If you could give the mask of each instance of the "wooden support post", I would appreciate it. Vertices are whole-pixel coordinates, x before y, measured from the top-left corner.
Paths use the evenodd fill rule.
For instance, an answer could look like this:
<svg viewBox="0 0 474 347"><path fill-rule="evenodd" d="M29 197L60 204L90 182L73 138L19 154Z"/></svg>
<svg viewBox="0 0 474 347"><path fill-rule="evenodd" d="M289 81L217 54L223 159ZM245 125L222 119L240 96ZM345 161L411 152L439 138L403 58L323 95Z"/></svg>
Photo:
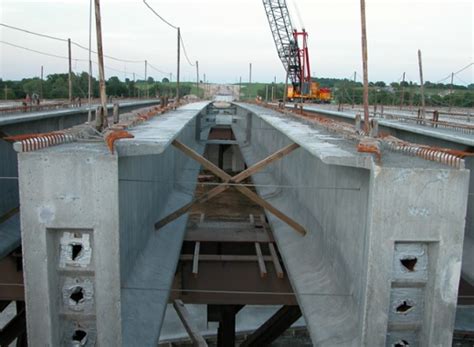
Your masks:
<svg viewBox="0 0 474 347"><path fill-rule="evenodd" d="M449 94L450 98L449 108L448 111L451 111L452 107L453 95L453 85L454 73L452 73L451 76L451 81Z"/></svg>
<svg viewBox="0 0 474 347"><path fill-rule="evenodd" d="M180 81L180 46L181 40L180 27L178 27L177 30L177 76L176 95L176 101L179 102L180 98L180 93L179 89Z"/></svg>
<svg viewBox="0 0 474 347"><path fill-rule="evenodd" d="M199 84L199 63L200 62L196 61L196 77L197 75L196 80L196 91L197 95L196 95L199 99L200 95Z"/></svg>
<svg viewBox="0 0 474 347"><path fill-rule="evenodd" d="M41 66L41 74L40 89L40 100L42 100L44 98L43 93L43 66Z"/></svg>
<svg viewBox="0 0 474 347"><path fill-rule="evenodd" d="M364 115L364 124L366 132L369 132L370 128L369 119L369 93L368 70L368 49L367 44L366 21L365 0L360 0L361 14L362 43L362 51L363 73L363 93Z"/></svg>
<svg viewBox="0 0 474 347"><path fill-rule="evenodd" d="M172 144L187 155L201 164L205 168L213 173L225 182L221 185L216 187L190 203L185 205L161 220L155 224L155 230L159 229L170 222L178 218L189 210L194 204L204 202L226 190L228 187L227 183L238 183L257 172L270 163L290 153L300 146L294 143L285 147L266 158L255 164L251 167L232 177L208 160L200 155L190 148L175 139ZM306 234L305 229L298 223L277 209L246 187L237 185L235 188L251 200L260 205L282 220L293 228L302 235Z"/></svg>
<svg viewBox="0 0 474 347"><path fill-rule="evenodd" d="M145 65L144 70L145 88L145 98L148 98L148 84L147 67L147 60L144 61Z"/></svg>
<svg viewBox="0 0 474 347"><path fill-rule="evenodd" d="M255 242L255 248L258 261L259 268L261 277L264 278L267 276L267 272L264 259L263 260L263 256L260 245L258 242Z"/></svg>
<svg viewBox="0 0 474 347"><path fill-rule="evenodd" d="M354 72L354 76L353 80L354 84L352 90L352 109L354 109L355 103L355 97L356 81L356 71Z"/></svg>
<svg viewBox="0 0 474 347"><path fill-rule="evenodd" d="M239 94L238 99L240 102L241 96L241 88L242 82L242 78L240 75L239 80Z"/></svg>
<svg viewBox="0 0 474 347"><path fill-rule="evenodd" d="M252 76L252 63L249 63L249 83L247 91L247 98L250 99L251 99L251 92Z"/></svg>
<svg viewBox="0 0 474 347"><path fill-rule="evenodd" d="M102 36L101 27L100 1L100 0L95 0L95 14L96 24L97 46L98 55L99 77L99 82L100 96L102 108L101 116L96 119L97 123L96 124L97 129L101 130L107 127L107 99L105 81L105 76L103 54Z"/></svg>
<svg viewBox="0 0 474 347"><path fill-rule="evenodd" d="M404 101L404 94L405 78L406 74L404 71L401 85L401 94L400 105L400 109L404 108L403 107Z"/></svg>
<svg viewBox="0 0 474 347"><path fill-rule="evenodd" d="M68 38L68 60L69 64L68 75L68 88L69 104L73 103L72 102L72 66L71 47L71 40L72 39Z"/></svg>
<svg viewBox="0 0 474 347"><path fill-rule="evenodd" d="M423 75L422 60L422 55L421 50L418 50L419 71L420 75L420 81L421 101L422 104L421 107L421 117L424 121L425 117L425 104L424 85Z"/></svg>
<svg viewBox="0 0 474 347"><path fill-rule="evenodd" d="M193 343L193 346L200 347L207 347L208 345L204 338L202 336L199 330L195 325L191 318L189 313L184 304L181 300L175 300L173 303L173 307L174 307L181 321Z"/></svg>
<svg viewBox="0 0 474 347"><path fill-rule="evenodd" d="M199 242L195 242L194 254L193 259L193 263L192 272L195 278L198 274L199 259L200 247L200 242L198 241Z"/></svg>
<svg viewBox="0 0 474 347"><path fill-rule="evenodd" d="M277 277L281 279L284 278L284 274L278 257L275 247L273 243L268 243L269 250L272 258L273 265L274 265L277 276Z"/></svg>
<svg viewBox="0 0 474 347"><path fill-rule="evenodd" d="M115 124L119 123L119 105L118 103L114 103L113 106L113 123Z"/></svg>

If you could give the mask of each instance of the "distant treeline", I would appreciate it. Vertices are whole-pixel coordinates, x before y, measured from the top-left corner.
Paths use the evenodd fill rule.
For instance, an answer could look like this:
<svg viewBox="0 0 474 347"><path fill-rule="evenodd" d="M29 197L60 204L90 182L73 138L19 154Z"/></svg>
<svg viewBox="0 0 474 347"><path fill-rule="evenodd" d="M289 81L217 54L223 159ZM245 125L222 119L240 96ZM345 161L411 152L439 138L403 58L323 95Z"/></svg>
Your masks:
<svg viewBox="0 0 474 347"><path fill-rule="evenodd" d="M412 82L394 82L388 85L384 81L369 82L369 104L399 105L402 104L407 106L410 105L416 106L421 105L421 94L419 85ZM468 86L444 84L438 83L436 84L428 81L424 83L426 106L435 106L474 107L474 83ZM363 84L346 79L320 78L316 78L315 81L319 83L321 87L329 87L333 91L333 103L359 104L363 103ZM283 99L284 85L280 84L268 84L270 92L273 85L274 95L274 99ZM265 99L266 91L266 84L260 84L256 94Z"/></svg>
<svg viewBox="0 0 474 347"><path fill-rule="evenodd" d="M38 78L29 78L18 81L4 81L0 78L0 94L2 99L22 99L29 95L36 94L47 99L61 99L68 98L68 74L50 74L42 81ZM106 82L107 95L118 97L143 97L147 95L151 97L156 95L173 97L176 93L176 83L164 78L160 81L155 81L151 76L146 80L140 80L134 81L127 78L124 82L115 76L109 78ZM412 82L394 82L388 85L384 81L370 82L369 100L371 104L399 105L400 104L417 106L421 104L421 95L419 86ZM424 83L425 91L425 99L428 106L474 107L474 83L468 86L433 83L428 81ZM328 87L332 89L334 103L349 103L361 104L363 92L362 83L352 81L348 79L322 78L315 78L316 82L320 83L321 87ZM283 99L284 89L284 84L280 83L276 84L252 83L251 87L247 84L242 85L242 97L253 97L258 96L265 98L267 84L269 87L269 99L273 86L274 99ZM72 74L73 97L87 98L88 92L88 73ZM181 82L180 87L180 95L196 94L195 84L191 82ZM99 97L99 84L97 78L92 78L92 97Z"/></svg>
<svg viewBox="0 0 474 347"><path fill-rule="evenodd" d="M34 93L47 99L57 99L68 98L69 93L68 82L68 74L50 74L42 82L40 78L27 78L20 81L4 81L0 78L0 91L1 99L7 98L8 99L24 99L28 93L31 97ZM166 77L161 81L156 81L150 76L147 81L141 80L134 81L127 78L122 82L118 77L114 76L109 78L106 82L106 90L108 95L118 97L144 97L147 93L149 96L162 95L166 95L171 97L176 94L176 83L171 83ZM72 93L74 98L79 97L83 99L88 97L88 73L84 72L80 74L72 74ZM184 82L180 84L180 95L190 94L193 84ZM99 83L96 78L92 78L92 97L99 97Z"/></svg>

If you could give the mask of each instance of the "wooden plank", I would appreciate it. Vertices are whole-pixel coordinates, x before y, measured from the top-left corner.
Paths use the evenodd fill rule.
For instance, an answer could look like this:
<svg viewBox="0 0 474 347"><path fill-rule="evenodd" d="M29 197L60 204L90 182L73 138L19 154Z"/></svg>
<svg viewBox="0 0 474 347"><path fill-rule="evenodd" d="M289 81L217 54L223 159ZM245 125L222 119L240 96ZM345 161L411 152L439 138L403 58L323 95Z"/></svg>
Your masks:
<svg viewBox="0 0 474 347"><path fill-rule="evenodd" d="M284 274L278 257L273 243L269 243L268 245L272 259L275 270L277 274L277 277L281 279L284 278Z"/></svg>
<svg viewBox="0 0 474 347"><path fill-rule="evenodd" d="M247 187L237 185L235 188L254 202L258 204L279 218L294 229L300 234L305 235L306 231L304 227L274 207L268 202L261 198ZM179 149L192 158L200 163L204 167L213 173L227 183L231 181L232 177L208 160L190 148L175 139L172 143L175 147ZM228 188L225 186L218 186L209 192L209 193L220 188L224 187L222 191ZM163 226L161 221L154 225L157 230L157 224ZM180 216L174 216L174 220ZM245 177L239 174L240 178ZM250 168L244 171L248 171ZM171 214L175 215L176 213Z"/></svg>
<svg viewBox="0 0 474 347"><path fill-rule="evenodd" d="M208 345L205 340L200 333L199 329L196 327L192 321L188 311L185 306L181 300L174 300L173 305L177 313L193 343L193 346L203 347L207 347Z"/></svg>
<svg viewBox="0 0 474 347"><path fill-rule="evenodd" d="M242 186L235 186L235 188L254 202L270 212L277 217L287 224L303 236L306 235L306 231L304 227L288 216L260 197L252 191L246 187Z"/></svg>
<svg viewBox="0 0 474 347"><path fill-rule="evenodd" d="M255 229L255 225L245 221L235 221L235 218L233 221L224 219L220 219L218 220L208 220L203 222L195 223L191 223L190 227L191 229L224 230L233 230L237 229L244 230L251 230Z"/></svg>
<svg viewBox="0 0 474 347"><path fill-rule="evenodd" d="M260 271L260 275L263 279L264 278L267 276L267 272L261 249L260 245L257 241L255 244L255 247Z"/></svg>
<svg viewBox="0 0 474 347"><path fill-rule="evenodd" d="M173 145L187 155L201 164L205 168L213 173L218 177L225 181L230 181L231 176L211 162L187 146L177 140L173 140L172 145Z"/></svg>
<svg viewBox="0 0 474 347"><path fill-rule="evenodd" d="M198 274L199 258L200 246L200 242L199 241L195 243L194 253L193 262L193 268L192 272L195 278Z"/></svg>
<svg viewBox="0 0 474 347"><path fill-rule="evenodd" d="M236 183L240 182L261 170L266 166L273 162L282 158L301 146L297 145L299 144L293 143L277 151L271 155L256 163L250 167L236 175L231 180Z"/></svg>
<svg viewBox="0 0 474 347"><path fill-rule="evenodd" d="M185 236L184 241L195 242L239 242L243 243L248 242L253 242L268 243L274 241L273 237L267 233L263 232L262 230L256 231L249 229L234 229L230 230L226 229L220 230L199 228L197 229L188 229Z"/></svg>
<svg viewBox="0 0 474 347"><path fill-rule="evenodd" d="M259 258L255 255L218 255L200 254L199 259L200 262L226 262L224 261L233 262L253 262L258 261ZM193 261L195 255L191 254L183 254L179 256L181 261ZM262 256L263 261L272 261L272 256Z"/></svg>

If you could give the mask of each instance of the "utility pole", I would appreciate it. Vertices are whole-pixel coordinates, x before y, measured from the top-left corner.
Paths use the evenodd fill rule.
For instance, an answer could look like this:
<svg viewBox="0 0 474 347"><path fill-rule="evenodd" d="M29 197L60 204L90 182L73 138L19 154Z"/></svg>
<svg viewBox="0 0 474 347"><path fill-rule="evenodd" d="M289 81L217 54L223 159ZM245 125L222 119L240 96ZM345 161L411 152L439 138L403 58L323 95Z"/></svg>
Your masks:
<svg viewBox="0 0 474 347"><path fill-rule="evenodd" d="M274 102L274 95L275 83L273 83L271 89L271 101Z"/></svg>
<svg viewBox="0 0 474 347"><path fill-rule="evenodd" d="M362 47L363 74L363 84L364 82L363 91L364 115L364 126L366 131L368 132L370 131L369 116L369 103L368 68L368 55L367 40L366 25L365 0L360 0L361 11L361 15Z"/></svg>
<svg viewBox="0 0 474 347"><path fill-rule="evenodd" d="M239 80L239 92L238 99L240 102L241 94L241 88L242 82L242 78L240 75Z"/></svg>
<svg viewBox="0 0 474 347"><path fill-rule="evenodd" d="M8 88L6 84L5 85L4 92L4 96L5 100L7 100L8 90Z"/></svg>
<svg viewBox="0 0 474 347"><path fill-rule="evenodd" d="M100 96L102 109L100 114L96 120L96 126L98 130L101 130L107 126L107 99L105 81L104 63L103 56L103 51L102 38L101 25L100 0L94 0L95 2L96 33L97 37L98 67L99 65L99 82Z"/></svg>
<svg viewBox="0 0 474 347"><path fill-rule="evenodd" d="M199 86L199 63L200 62L196 61L196 90L197 96L198 98L200 93Z"/></svg>
<svg viewBox="0 0 474 347"><path fill-rule="evenodd" d="M180 27L178 27L177 30L177 78L176 97L176 101L179 102L180 95L179 94L180 74L180 44L181 38L180 31Z"/></svg>
<svg viewBox="0 0 474 347"><path fill-rule="evenodd" d="M69 98L69 102L71 105L72 101L72 68L71 49L71 40L72 39L68 38L68 57L69 67L68 80Z"/></svg>
<svg viewBox="0 0 474 347"><path fill-rule="evenodd" d="M450 93L450 99L449 110L450 112L452 107L453 93L453 85L454 73L452 73L451 76Z"/></svg>
<svg viewBox="0 0 474 347"><path fill-rule="evenodd" d="M268 84L266 84L266 89L265 98L265 102L268 103Z"/></svg>
<svg viewBox="0 0 474 347"><path fill-rule="evenodd" d="M145 85L146 90L145 94L145 98L148 98L148 87L147 70L147 60L145 60L145 73L144 71Z"/></svg>
<svg viewBox="0 0 474 347"><path fill-rule="evenodd" d="M41 66L41 73L40 88L40 100L44 99L43 98L43 66Z"/></svg>
<svg viewBox="0 0 474 347"><path fill-rule="evenodd" d="M89 0L89 21L88 54L89 65L88 84L88 124L90 125L92 121L92 95L93 91L92 82L92 18L93 4L93 0Z"/></svg>
<svg viewBox="0 0 474 347"><path fill-rule="evenodd" d="M249 63L249 79L248 94L247 92L248 96L248 99L252 98L251 97L251 91L250 87L251 89L252 77L252 63Z"/></svg>
<svg viewBox="0 0 474 347"><path fill-rule="evenodd" d="M406 74L404 71L403 75L401 89L401 96L400 105L400 109L402 109L404 102L404 94L405 78Z"/></svg>
<svg viewBox="0 0 474 347"><path fill-rule="evenodd" d="M420 83L421 99L422 105L421 114L421 118L424 119L425 119L425 105L424 86L423 74L422 61L422 57L421 50L418 50L419 69L420 75Z"/></svg>
<svg viewBox="0 0 474 347"><path fill-rule="evenodd" d="M355 70L353 79L354 83L352 91L352 109L354 109L355 103L355 96L356 80L356 72Z"/></svg>

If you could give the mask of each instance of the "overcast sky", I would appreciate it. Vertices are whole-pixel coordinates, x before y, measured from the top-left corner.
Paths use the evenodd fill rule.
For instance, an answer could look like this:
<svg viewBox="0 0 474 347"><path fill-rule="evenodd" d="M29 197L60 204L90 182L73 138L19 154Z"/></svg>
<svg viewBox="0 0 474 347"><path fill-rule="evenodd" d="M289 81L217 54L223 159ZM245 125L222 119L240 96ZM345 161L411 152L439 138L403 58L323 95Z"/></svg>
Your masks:
<svg viewBox="0 0 474 347"><path fill-rule="evenodd" d="M405 70L408 80L418 81L417 50L422 49L425 80L436 82L474 61L473 30L473 0L366 0L369 49L369 80L399 81ZM284 80L285 75L283 67L279 61L261 0L146 0L160 14L175 25L180 26L188 55L192 62L198 60L202 79L202 72L212 82L238 82L240 76L247 82L249 61L253 63L253 81ZM350 78L356 70L360 79L361 73L360 14L360 0L287 0L295 27L304 26L309 33L309 47L312 73L317 77ZM176 71L176 32L153 15L141 0L101 0L103 37L105 54L129 60L147 60L155 67L174 76ZM72 40L88 46L89 0L1 0L1 23ZM45 74L67 72L67 60L45 56L0 43L0 77L4 79L19 79L26 77L39 76L41 64ZM67 44L0 27L0 36L2 41L61 56L67 56ZM144 76L144 63L123 63L106 59L106 78L113 76L132 78L132 72ZM473 66L455 77L456 84L473 83ZM195 81L195 70L182 58L182 79ZM87 59L87 52L73 46L73 58ZM73 71L87 71L87 62L73 62ZM148 75L160 80L163 75L149 68ZM93 49L97 47L93 32ZM94 65L95 75L98 68Z"/></svg>

